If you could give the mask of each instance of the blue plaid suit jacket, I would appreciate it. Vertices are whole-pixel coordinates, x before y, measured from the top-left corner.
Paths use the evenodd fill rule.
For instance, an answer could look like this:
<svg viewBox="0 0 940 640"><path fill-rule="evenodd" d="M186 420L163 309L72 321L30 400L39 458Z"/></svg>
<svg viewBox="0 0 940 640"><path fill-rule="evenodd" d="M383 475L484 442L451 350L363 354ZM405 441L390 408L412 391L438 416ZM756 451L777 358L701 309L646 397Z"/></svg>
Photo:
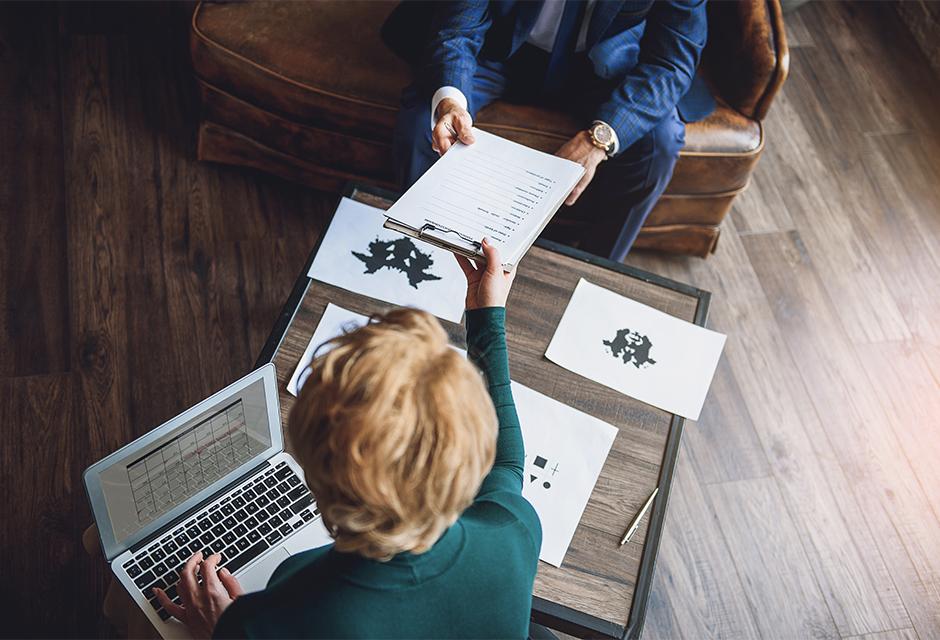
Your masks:
<svg viewBox="0 0 940 640"><path fill-rule="evenodd" d="M691 86L707 36L705 0L598 0L588 26L586 49L597 75L606 79L621 79L620 84L598 108L595 117L611 125L617 132L621 150L627 148L648 132L673 110ZM431 23L430 37L425 50L422 79L430 90L443 86L453 86L472 97L472 82L478 57L504 61L523 44L534 25L542 6L542 0L470 0L437 3Z"/></svg>

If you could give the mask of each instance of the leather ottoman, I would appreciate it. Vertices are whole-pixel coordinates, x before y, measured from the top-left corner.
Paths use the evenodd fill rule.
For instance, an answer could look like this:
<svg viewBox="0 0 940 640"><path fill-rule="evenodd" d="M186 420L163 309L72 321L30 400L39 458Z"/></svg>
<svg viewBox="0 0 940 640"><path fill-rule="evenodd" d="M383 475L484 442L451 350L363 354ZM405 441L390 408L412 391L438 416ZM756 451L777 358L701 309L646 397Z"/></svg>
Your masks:
<svg viewBox="0 0 940 640"><path fill-rule="evenodd" d="M391 160L391 140L401 89L410 82L410 68L385 47L378 32L396 3L384 1L323 1L200 3L192 16L191 55L203 106L197 153L200 159L257 168L316 188L339 192L350 179L395 189ZM745 189L764 145L761 121L787 72L788 57L779 0L744 0L709 4L709 40L703 55L702 71L719 104L710 117L687 126L686 143L665 194L650 215L635 246L706 257L715 248L722 222L736 194ZM479 112L475 124L491 132L552 153L584 124L548 109L497 101Z"/></svg>

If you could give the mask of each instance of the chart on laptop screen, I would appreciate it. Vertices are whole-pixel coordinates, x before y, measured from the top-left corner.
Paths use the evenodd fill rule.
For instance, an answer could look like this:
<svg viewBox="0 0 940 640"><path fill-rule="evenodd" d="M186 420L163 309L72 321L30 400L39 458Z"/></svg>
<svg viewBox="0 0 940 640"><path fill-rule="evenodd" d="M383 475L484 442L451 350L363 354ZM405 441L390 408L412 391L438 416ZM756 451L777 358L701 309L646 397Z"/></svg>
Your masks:
<svg viewBox="0 0 940 640"><path fill-rule="evenodd" d="M143 524L151 521L237 467L253 456L242 399L238 400L189 428L154 450L128 464L126 468L138 522Z"/></svg>

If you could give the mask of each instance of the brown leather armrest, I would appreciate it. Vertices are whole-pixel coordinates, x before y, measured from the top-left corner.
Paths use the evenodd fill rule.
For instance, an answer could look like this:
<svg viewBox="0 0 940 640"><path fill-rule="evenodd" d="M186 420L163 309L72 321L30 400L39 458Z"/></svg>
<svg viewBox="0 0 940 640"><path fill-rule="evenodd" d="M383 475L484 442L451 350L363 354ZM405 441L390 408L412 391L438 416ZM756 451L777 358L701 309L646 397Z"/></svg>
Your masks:
<svg viewBox="0 0 940 640"><path fill-rule="evenodd" d="M763 120L777 91L788 74L789 54L779 0L726 0L708 3L708 41L703 54L702 67L713 91L729 105L741 113L756 120Z"/></svg>

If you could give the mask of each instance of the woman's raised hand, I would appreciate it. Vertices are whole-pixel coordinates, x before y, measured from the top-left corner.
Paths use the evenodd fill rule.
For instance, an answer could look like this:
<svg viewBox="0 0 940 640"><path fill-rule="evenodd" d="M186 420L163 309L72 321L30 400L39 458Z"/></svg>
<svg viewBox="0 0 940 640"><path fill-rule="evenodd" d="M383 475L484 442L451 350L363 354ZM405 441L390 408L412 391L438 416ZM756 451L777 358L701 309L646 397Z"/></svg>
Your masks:
<svg viewBox="0 0 940 640"><path fill-rule="evenodd" d="M482 248L486 260L485 264L476 264L466 257L454 254L467 279L466 309L470 310L486 307L504 307L510 291L515 275L515 268L507 273L503 270L499 252L485 237L482 242Z"/></svg>

